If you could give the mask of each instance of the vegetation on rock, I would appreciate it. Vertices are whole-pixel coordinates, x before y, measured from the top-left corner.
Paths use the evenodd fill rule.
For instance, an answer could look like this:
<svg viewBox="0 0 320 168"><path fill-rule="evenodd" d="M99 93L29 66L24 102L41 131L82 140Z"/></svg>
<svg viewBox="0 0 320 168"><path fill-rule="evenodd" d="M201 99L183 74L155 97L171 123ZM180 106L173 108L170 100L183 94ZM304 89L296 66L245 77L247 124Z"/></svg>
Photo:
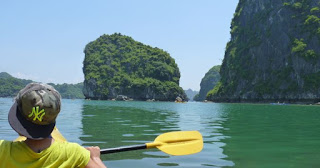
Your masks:
<svg viewBox="0 0 320 168"><path fill-rule="evenodd" d="M219 65L212 67L205 75L202 79L200 85L200 89L199 94L197 94L194 98L195 101L201 101L205 100L208 92L213 89L220 80L220 65Z"/></svg>
<svg viewBox="0 0 320 168"><path fill-rule="evenodd" d="M231 24L231 39L227 45L224 59L221 68L221 79L219 84L207 95L207 99L214 101L240 102L271 101L283 101L294 102L311 101L315 102L320 100L320 91L317 83L320 83L318 76L320 71L320 14L319 10L320 2L317 0L298 0L276 1L264 0L256 1L240 0Z"/></svg>
<svg viewBox="0 0 320 168"><path fill-rule="evenodd" d="M15 97L21 89L22 89L28 84L35 81L29 80L21 79L13 77L9 74L5 72L1 72L0 75L0 97ZM60 93L62 98L69 99L83 99L84 97L83 92L82 94L83 83L73 84L58 84L48 83L48 84L53 86Z"/></svg>
<svg viewBox="0 0 320 168"><path fill-rule="evenodd" d="M72 84L65 84L67 83L62 84L58 84L48 83L50 85L54 87L60 93L62 98L67 99L83 99L85 98L82 92L83 88L83 83L81 82L82 83Z"/></svg>
<svg viewBox="0 0 320 168"><path fill-rule="evenodd" d="M33 82L30 80L20 79L13 77L9 74L5 72L1 72L0 75L0 97L15 97L21 89L25 87L28 83Z"/></svg>
<svg viewBox="0 0 320 168"><path fill-rule="evenodd" d="M174 101L178 95L179 96L186 101L187 98L183 90L179 85L180 73L176 63L175 62L166 51L143 44L132 39L131 37L116 33L111 35L103 35L86 45L84 52L85 56L83 70L85 76L84 87L83 91L86 98L95 99L113 99L117 97L117 95L125 95L136 100L144 100L153 99L163 101Z"/></svg>

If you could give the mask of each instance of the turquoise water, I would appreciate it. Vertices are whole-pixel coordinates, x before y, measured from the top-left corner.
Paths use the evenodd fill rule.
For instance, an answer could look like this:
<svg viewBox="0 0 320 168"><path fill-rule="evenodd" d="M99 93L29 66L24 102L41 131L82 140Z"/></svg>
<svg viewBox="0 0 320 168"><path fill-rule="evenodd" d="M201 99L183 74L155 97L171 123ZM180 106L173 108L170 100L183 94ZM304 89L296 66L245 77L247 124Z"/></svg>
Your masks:
<svg viewBox="0 0 320 168"><path fill-rule="evenodd" d="M160 134L171 131L188 130L197 130L202 133L204 140L204 148L200 153L184 156L170 156L160 151L153 149L125 152L114 154L103 155L102 159L109 168L143 168L156 168L175 167L179 168L222 167L271 167L320 167L320 121L320 106L312 106L290 105L285 106L262 104L238 104L204 103L136 102L95 101L75 100L64 100L62 102L62 110L57 121L57 126L62 133L69 141L78 143L84 146L98 145L102 148L107 148L139 144L152 141ZM13 103L12 99L0 98L0 138L8 140L16 139L17 135L7 123L7 113Z"/></svg>

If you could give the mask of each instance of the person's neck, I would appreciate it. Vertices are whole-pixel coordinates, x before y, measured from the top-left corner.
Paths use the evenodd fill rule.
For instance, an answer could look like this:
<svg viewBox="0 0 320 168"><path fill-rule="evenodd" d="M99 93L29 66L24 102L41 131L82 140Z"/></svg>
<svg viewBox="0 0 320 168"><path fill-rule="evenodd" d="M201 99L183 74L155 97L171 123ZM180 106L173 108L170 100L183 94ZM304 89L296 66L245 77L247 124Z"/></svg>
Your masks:
<svg viewBox="0 0 320 168"><path fill-rule="evenodd" d="M29 139L28 138L24 141L27 146L34 151L34 152L39 153L44 150L51 146L51 145L54 141L54 139L52 138L47 138L39 140Z"/></svg>

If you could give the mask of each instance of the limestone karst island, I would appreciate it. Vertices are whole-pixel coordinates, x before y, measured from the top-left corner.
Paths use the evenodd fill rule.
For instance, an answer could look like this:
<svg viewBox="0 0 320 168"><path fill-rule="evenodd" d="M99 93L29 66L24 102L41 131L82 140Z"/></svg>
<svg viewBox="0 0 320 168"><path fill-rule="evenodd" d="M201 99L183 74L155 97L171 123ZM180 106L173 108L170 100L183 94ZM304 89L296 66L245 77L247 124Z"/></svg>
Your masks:
<svg viewBox="0 0 320 168"><path fill-rule="evenodd" d="M85 77L83 92L87 99L100 99L102 100L115 99L122 95L121 99L127 97L136 100L174 101L178 97L182 100L186 100L187 98L182 88L179 86L180 72L174 60L168 53L161 49L152 47L138 42L127 36L119 34L114 34L110 35L103 35L94 41L87 44L84 51L85 55L83 70Z"/></svg>

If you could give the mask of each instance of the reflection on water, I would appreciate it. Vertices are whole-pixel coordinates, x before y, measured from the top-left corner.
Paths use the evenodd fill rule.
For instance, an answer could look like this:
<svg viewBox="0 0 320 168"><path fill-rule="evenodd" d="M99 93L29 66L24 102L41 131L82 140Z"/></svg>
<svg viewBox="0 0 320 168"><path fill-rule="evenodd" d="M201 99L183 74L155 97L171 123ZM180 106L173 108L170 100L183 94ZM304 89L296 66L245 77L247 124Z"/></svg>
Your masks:
<svg viewBox="0 0 320 168"><path fill-rule="evenodd" d="M221 125L226 119L224 115L222 104L217 104L213 106L209 104L199 103L188 103L150 102L123 102L101 101L86 101L83 106L82 116L83 130L83 136L79 138L84 142L83 145L89 146L94 145L98 145L102 148L107 148L130 145L141 144L152 141L160 134L171 131L190 130L198 130L204 135L204 147L203 151L197 154L185 156L170 156L160 151L153 149L126 152L101 156L102 158L109 167L196 167L211 167L232 166L234 162L225 160L226 156L221 152L224 145L220 140L226 138L221 132L223 128Z"/></svg>
<svg viewBox="0 0 320 168"><path fill-rule="evenodd" d="M160 134L171 131L190 130L197 130L201 132L204 138L204 148L200 153L184 156L170 156L156 149L152 149L136 151L132 151L106 155L101 156L105 164L109 167L125 167L138 168L145 167L149 168L154 167L190 167L194 168L203 167L216 167L231 166L235 164L230 160L224 160L228 157L223 153L223 147L226 144L221 140L229 138L223 134L224 129L223 124L228 118L226 105L222 104L188 103L148 102L124 102L102 101L68 100L62 99L62 110L57 119L57 126L68 141L76 142L84 146L98 145L102 148L109 148L130 145L140 144L153 141ZM13 103L12 99L6 98L0 98L0 135L1 139L12 140L16 138L17 134L10 127L7 120L8 111Z"/></svg>
<svg viewBox="0 0 320 168"><path fill-rule="evenodd" d="M228 128L223 131L223 135L230 135L230 138L222 140L226 145L223 148L228 160L232 160L235 164L235 167L263 167L267 168L282 167L292 167L296 168L305 167L320 167L319 159L320 134L320 110L319 106L304 106L294 105L286 106L239 104L230 104L228 107L228 119L224 122L223 127Z"/></svg>

